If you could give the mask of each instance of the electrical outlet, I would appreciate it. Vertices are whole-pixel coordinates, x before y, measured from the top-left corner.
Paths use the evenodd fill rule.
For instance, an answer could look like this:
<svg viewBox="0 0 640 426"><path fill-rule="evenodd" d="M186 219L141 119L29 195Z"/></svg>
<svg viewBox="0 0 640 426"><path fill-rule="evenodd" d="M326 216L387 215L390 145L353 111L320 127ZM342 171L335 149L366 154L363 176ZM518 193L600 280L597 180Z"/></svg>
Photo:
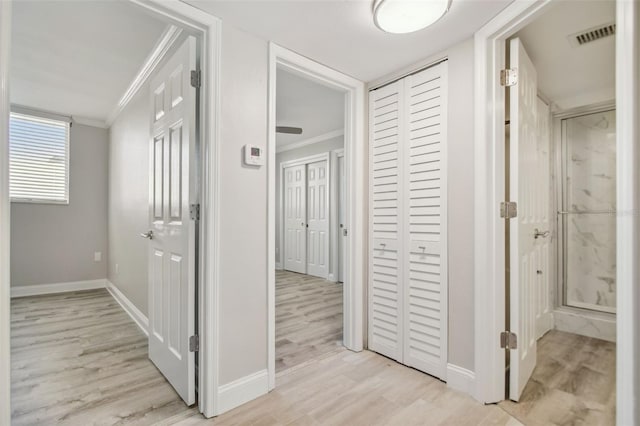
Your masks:
<svg viewBox="0 0 640 426"><path fill-rule="evenodd" d="M94 255L94 261L97 262L101 262L102 260L102 252L95 252Z"/></svg>
<svg viewBox="0 0 640 426"><path fill-rule="evenodd" d="M119 272L119 265L117 262L115 265L115 273L118 274Z"/></svg>

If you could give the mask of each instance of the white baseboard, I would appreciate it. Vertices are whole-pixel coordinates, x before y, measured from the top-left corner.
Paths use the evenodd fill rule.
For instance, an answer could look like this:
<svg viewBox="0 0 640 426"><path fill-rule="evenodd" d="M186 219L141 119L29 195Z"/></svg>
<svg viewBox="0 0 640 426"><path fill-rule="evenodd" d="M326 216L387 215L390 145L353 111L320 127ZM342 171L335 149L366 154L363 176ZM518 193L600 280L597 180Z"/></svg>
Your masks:
<svg viewBox="0 0 640 426"><path fill-rule="evenodd" d="M333 273L329 273L327 279L327 280L332 282L336 282L338 281L335 274Z"/></svg>
<svg viewBox="0 0 640 426"><path fill-rule="evenodd" d="M144 333L148 336L148 318L117 288L114 284L107 280L106 288L112 296L120 305L123 309L134 321Z"/></svg>
<svg viewBox="0 0 640 426"><path fill-rule="evenodd" d="M447 364L447 386L451 388L473 396L475 393L475 373L459 366L452 364Z"/></svg>
<svg viewBox="0 0 640 426"><path fill-rule="evenodd" d="M228 384L223 385L219 387L218 398L218 404L217 415L221 414L252 400L268 393L268 373L266 369L241 378Z"/></svg>
<svg viewBox="0 0 640 426"><path fill-rule="evenodd" d="M95 280L90 280L70 282L66 282L45 284L21 286L11 286L11 298L60 293L105 288L107 280L105 279L97 279Z"/></svg>
<svg viewBox="0 0 640 426"><path fill-rule="evenodd" d="M617 328L615 315L609 314L591 312L580 309L562 308L558 308L553 313L555 327L557 330L613 342L616 342L616 338Z"/></svg>
<svg viewBox="0 0 640 426"><path fill-rule="evenodd" d="M282 263L278 262L275 265L275 269L278 270L283 270L283 266Z"/></svg>

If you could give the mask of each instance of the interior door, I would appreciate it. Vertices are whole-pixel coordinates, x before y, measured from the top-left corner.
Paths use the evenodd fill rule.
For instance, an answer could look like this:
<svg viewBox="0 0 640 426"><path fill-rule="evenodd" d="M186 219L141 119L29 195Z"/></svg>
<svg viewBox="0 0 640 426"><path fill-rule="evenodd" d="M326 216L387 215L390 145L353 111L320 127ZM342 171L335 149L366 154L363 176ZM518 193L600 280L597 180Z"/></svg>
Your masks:
<svg viewBox="0 0 640 426"><path fill-rule="evenodd" d="M538 119L537 74L535 68L519 40L517 38L510 41L510 68L517 71L517 84L509 87L510 105L510 200L517 202L517 218L511 219L510 228L510 330L517 334L517 349L511 349L510 364L510 399L518 401L536 365L537 340L536 325L536 297L538 291L540 264L543 245L539 242L549 238L540 236L536 237L536 233L548 231L548 215L549 189L539 178L541 160L537 136Z"/></svg>
<svg viewBox="0 0 640 426"><path fill-rule="evenodd" d="M346 220L345 207L345 191L346 189L344 155L337 156L338 184L338 221L339 225L338 244L338 282L344 282L345 252L345 241L346 237L344 233Z"/></svg>
<svg viewBox="0 0 640 426"><path fill-rule="evenodd" d="M284 269L290 271L307 274L307 253L306 255L307 241L306 222L307 218L306 187L306 165L299 165L290 167L284 168L284 210L285 222Z"/></svg>
<svg viewBox="0 0 640 426"><path fill-rule="evenodd" d="M307 240L307 274L327 279L328 273L329 242L328 199L328 162L324 160L316 162L307 165L307 221L308 225Z"/></svg>
<svg viewBox="0 0 640 426"><path fill-rule="evenodd" d="M195 403L195 354L189 350L189 337L195 334L195 249L196 245L195 222L190 219L190 204L196 201L195 179L196 135L195 119L196 103L195 90L190 84L190 71L195 69L195 40L190 36L151 81L151 106L150 173L149 231L141 236L149 237L149 357L188 405Z"/></svg>

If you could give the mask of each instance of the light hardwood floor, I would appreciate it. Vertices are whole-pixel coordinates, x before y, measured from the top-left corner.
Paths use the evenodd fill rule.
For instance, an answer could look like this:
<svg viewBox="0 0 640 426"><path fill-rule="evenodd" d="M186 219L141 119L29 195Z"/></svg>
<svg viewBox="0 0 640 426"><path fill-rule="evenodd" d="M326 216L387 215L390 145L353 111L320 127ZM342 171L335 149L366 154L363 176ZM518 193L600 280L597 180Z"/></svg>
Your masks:
<svg viewBox="0 0 640 426"><path fill-rule="evenodd" d="M381 425L537 425L548 424L613 425L615 417L615 344L554 331L546 335L539 343L539 364L520 404L505 402L498 405L483 405L464 394L450 389L438 380L369 351L354 353L338 347L277 373L275 391L213 419L204 419L195 408L187 408L147 357L147 338L105 290L89 291L12 299L12 425L187 425L201 424L224 425L341 425L358 426Z"/></svg>
<svg viewBox="0 0 640 426"><path fill-rule="evenodd" d="M342 347L343 329L343 285L312 276L286 271L276 271L276 372L305 363L312 359L337 350Z"/></svg>
<svg viewBox="0 0 640 426"><path fill-rule="evenodd" d="M151 424L186 410L186 406L147 357L147 338L105 289L11 299L12 425L80 425Z"/></svg>

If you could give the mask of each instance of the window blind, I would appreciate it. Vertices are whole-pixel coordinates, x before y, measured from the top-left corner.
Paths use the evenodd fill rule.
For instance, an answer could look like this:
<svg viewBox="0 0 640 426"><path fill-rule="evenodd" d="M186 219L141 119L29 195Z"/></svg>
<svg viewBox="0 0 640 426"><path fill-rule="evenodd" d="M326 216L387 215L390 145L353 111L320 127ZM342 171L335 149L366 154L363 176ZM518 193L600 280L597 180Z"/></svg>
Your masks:
<svg viewBox="0 0 640 426"><path fill-rule="evenodd" d="M10 113L10 195L12 201L43 203L68 203L69 151L69 123L66 122L16 113Z"/></svg>

